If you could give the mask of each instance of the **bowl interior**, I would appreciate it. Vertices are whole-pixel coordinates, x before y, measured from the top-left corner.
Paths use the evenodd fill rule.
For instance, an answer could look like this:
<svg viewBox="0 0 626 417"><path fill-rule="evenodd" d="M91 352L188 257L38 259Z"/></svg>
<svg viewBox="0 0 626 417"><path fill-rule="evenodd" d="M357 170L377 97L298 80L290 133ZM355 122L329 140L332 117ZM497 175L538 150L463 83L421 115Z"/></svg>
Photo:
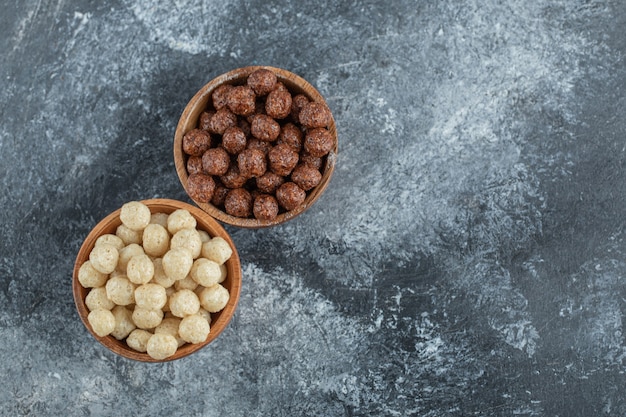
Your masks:
<svg viewBox="0 0 626 417"><path fill-rule="evenodd" d="M186 344L180 347L174 355L164 360L157 360L152 358L146 353L137 352L126 345L125 341L118 340L112 336L100 337L94 333L87 319L89 312L85 304L85 299L90 289L83 288L78 279L78 271L83 263L88 260L89 254L93 248L96 240L101 235L109 233L114 234L121 221L119 216L121 209L115 211L107 216L92 229L83 243L79 251L74 265L72 286L74 299L80 318L94 338L112 351L126 358L146 362L164 362L182 358L202 348L211 342L226 328L234 313L239 299L241 286L241 268L239 256L232 240L221 225L201 210L189 204L179 201L163 199L153 199L141 201L154 213L160 212L169 214L178 209L186 209L197 219L197 228L207 231L211 237L220 236L228 242L233 250L232 256L226 263L228 276L222 284L230 292L229 302L221 312L211 314L211 330L206 340L198 344Z"/></svg>
<svg viewBox="0 0 626 417"><path fill-rule="evenodd" d="M277 79L289 89L293 95L300 94L306 95L310 100L326 104L325 99L311 84L297 75L283 69L266 66L249 66L231 71L215 78L197 92L184 109L176 129L174 143L174 156L176 169L179 179L187 192L188 175L186 167L187 158L182 149L182 141L184 134L195 128L200 115L207 107L213 91L222 84L240 85L245 83L249 74L260 68L269 69L277 75ZM334 139L334 146L325 159L325 165L321 168L322 179L316 187L308 192L304 203L296 209L279 214L274 220L260 220L252 218L241 218L230 215L209 203L194 201L200 208L222 222L236 226L247 228L260 228L278 225L295 217L309 208L321 195L327 187L334 171L338 148L338 140L335 122L331 114L331 122L328 129Z"/></svg>

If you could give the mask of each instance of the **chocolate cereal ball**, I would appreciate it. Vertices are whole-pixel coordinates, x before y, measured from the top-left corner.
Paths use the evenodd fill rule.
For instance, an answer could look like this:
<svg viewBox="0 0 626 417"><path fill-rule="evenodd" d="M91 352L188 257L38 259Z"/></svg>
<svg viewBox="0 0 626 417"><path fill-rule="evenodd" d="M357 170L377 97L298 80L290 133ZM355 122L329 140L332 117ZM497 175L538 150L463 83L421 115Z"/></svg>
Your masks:
<svg viewBox="0 0 626 417"><path fill-rule="evenodd" d="M221 135L230 127L237 125L237 116L233 113L227 108L221 108L212 116L210 124L210 132Z"/></svg>
<svg viewBox="0 0 626 417"><path fill-rule="evenodd" d="M210 131L210 122L212 117L215 112L216 111L205 111L200 114L198 121L198 128L202 130L209 131Z"/></svg>
<svg viewBox="0 0 626 417"><path fill-rule="evenodd" d="M271 143L269 142L263 141L253 137L248 140L247 148L250 149L256 149L261 151L266 155L272 147Z"/></svg>
<svg viewBox="0 0 626 417"><path fill-rule="evenodd" d="M232 85L228 84L223 84L218 87L213 91L212 95L213 107L217 110L224 108L227 104L227 96L230 91L233 87Z"/></svg>
<svg viewBox="0 0 626 417"><path fill-rule="evenodd" d="M304 142L304 149L311 155L315 157L322 157L327 154L334 147L334 140L330 132L324 128L315 128L307 131Z"/></svg>
<svg viewBox="0 0 626 417"><path fill-rule="evenodd" d="M265 111L267 115L275 119L282 119L287 117L291 112L292 98L290 93L286 90L279 89L275 89L268 94L265 104Z"/></svg>
<svg viewBox="0 0 626 417"><path fill-rule="evenodd" d="M231 189L235 188L239 188L243 186L246 182L248 178L241 174L238 165L233 163L230 166L227 172L223 175L219 177L219 178L223 185Z"/></svg>
<svg viewBox="0 0 626 417"><path fill-rule="evenodd" d="M271 194L275 192L277 188L285 182L284 177L281 176L271 171L267 171L264 175L256 178L256 183L257 189L263 193Z"/></svg>
<svg viewBox="0 0 626 417"><path fill-rule="evenodd" d="M201 156L206 150L210 148L211 144L211 137L208 131L198 129L193 129L186 133L183 137L182 146L183 146L183 150L187 155L196 156Z"/></svg>
<svg viewBox="0 0 626 417"><path fill-rule="evenodd" d="M200 174L193 174L188 177L187 185L187 189L191 197L195 200L201 202L208 203L212 199L215 188L215 183L213 179L210 175Z"/></svg>
<svg viewBox="0 0 626 417"><path fill-rule="evenodd" d="M297 164L299 159L298 153L292 149L289 145L283 143L275 146L268 152L268 158L271 171L281 176L288 176Z"/></svg>
<svg viewBox="0 0 626 417"><path fill-rule="evenodd" d="M225 186L220 182L220 183L216 183L216 187L211 202L214 206L222 206L224 202L226 196L230 190L229 188Z"/></svg>
<svg viewBox="0 0 626 417"><path fill-rule="evenodd" d="M299 122L304 126L308 128L322 128L329 125L332 117L329 109L324 104L316 102L309 102L302 107L299 116Z"/></svg>
<svg viewBox="0 0 626 417"><path fill-rule="evenodd" d="M294 209L300 206L304 201L306 197L306 192L293 182L286 182L277 189L276 194L276 198L278 202L285 210L289 211Z"/></svg>
<svg viewBox="0 0 626 417"><path fill-rule="evenodd" d="M253 210L253 214L256 219L263 220L270 220L275 219L277 215L279 210L278 202L274 196L266 194L260 194L254 199Z"/></svg>
<svg viewBox="0 0 626 417"><path fill-rule="evenodd" d="M247 144L246 136L243 130L240 127L234 126L227 129L224 133L222 139L222 145L225 150L229 153L233 155L237 154L244 150Z"/></svg>
<svg viewBox="0 0 626 417"><path fill-rule="evenodd" d="M202 158L202 164L204 172L210 175L218 175L216 176L224 175L227 171L230 165L230 157L228 153L221 147L208 149L203 155Z"/></svg>
<svg viewBox="0 0 626 417"><path fill-rule="evenodd" d="M295 124L291 123L286 123L281 129L278 139L277 143L284 143L290 146L294 151L298 152L302 149L303 133Z"/></svg>
<svg viewBox="0 0 626 417"><path fill-rule="evenodd" d="M298 94L292 98L291 117L295 122L299 123L299 114L302 108L305 104L309 103L309 98L302 94Z"/></svg>
<svg viewBox="0 0 626 417"><path fill-rule="evenodd" d="M227 195L224 202L225 211L229 214L233 216L245 218L250 216L252 213L252 197L250 193L243 188L237 188L230 191Z"/></svg>
<svg viewBox="0 0 626 417"><path fill-rule="evenodd" d="M307 164L299 164L291 173L291 180L301 188L306 191L310 190L319 184L321 180L322 176L319 170Z"/></svg>
<svg viewBox="0 0 626 417"><path fill-rule="evenodd" d="M237 115L247 116L254 113L256 97L254 91L249 86L245 85L246 86L236 86L231 88L226 97L227 105L230 110Z"/></svg>
<svg viewBox="0 0 626 417"><path fill-rule="evenodd" d="M306 150L300 153L300 162L304 164L307 164L319 170L320 170L323 164L323 160L321 157L317 157L313 156L308 152Z"/></svg>
<svg viewBox="0 0 626 417"><path fill-rule="evenodd" d="M261 114L257 114L252 118L251 125L251 134L255 137L263 141L271 142L277 139L280 133L280 125L270 116Z"/></svg>
<svg viewBox="0 0 626 417"><path fill-rule="evenodd" d="M277 78L273 71L266 69L257 69L248 76L247 81L247 85L251 87L258 96L263 96L271 92L276 86Z"/></svg>
<svg viewBox="0 0 626 417"><path fill-rule="evenodd" d="M186 165L188 174L190 175L202 173L203 172L202 163L202 157L200 156L190 156L187 161Z"/></svg>
<svg viewBox="0 0 626 417"><path fill-rule="evenodd" d="M240 173L247 178L258 177L262 175L266 172L267 168L266 158L262 151L255 149L246 149L238 155L237 160Z"/></svg>

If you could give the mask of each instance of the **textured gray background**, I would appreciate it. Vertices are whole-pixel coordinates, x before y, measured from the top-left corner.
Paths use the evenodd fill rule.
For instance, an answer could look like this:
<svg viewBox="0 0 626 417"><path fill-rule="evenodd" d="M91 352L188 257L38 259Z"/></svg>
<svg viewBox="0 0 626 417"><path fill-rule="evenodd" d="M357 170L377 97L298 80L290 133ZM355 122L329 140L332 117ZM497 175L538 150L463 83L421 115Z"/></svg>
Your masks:
<svg viewBox="0 0 626 417"><path fill-rule="evenodd" d="M131 0L105 1L1 1L0 28L0 374L0 414L8 416L178 415L182 408L186 416L474 416L626 416L623 319L626 309L626 241L626 143L625 92L626 8L622 1L356 1L318 0L310 2L225 0L219 2ZM71 296L71 270L84 235L103 217L129 200L162 197L188 201L175 173L171 149L175 126L186 101L208 80L233 68L255 64L273 65L293 71L313 83L327 99L337 121L340 140L338 166L328 191L311 210L281 228L253 231L228 228L241 254L244 274L241 304L231 325L216 342L190 358L161 365L135 363L113 355L93 340L77 317Z"/></svg>

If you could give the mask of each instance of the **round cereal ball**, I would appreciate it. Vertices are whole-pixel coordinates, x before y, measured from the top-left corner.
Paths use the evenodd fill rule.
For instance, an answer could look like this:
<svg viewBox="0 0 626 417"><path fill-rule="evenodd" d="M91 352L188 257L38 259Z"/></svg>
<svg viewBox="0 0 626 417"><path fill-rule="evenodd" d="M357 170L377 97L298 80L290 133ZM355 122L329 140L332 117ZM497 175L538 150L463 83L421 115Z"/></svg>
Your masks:
<svg viewBox="0 0 626 417"><path fill-rule="evenodd" d="M246 176L242 175L237 164L231 164L228 170L225 175L219 177L219 178L223 185L229 189L238 188L242 187L246 182L248 178Z"/></svg>
<svg viewBox="0 0 626 417"><path fill-rule="evenodd" d="M92 263L88 260L83 263L79 269L78 274L78 279L81 285L85 288L89 288L100 287L104 285L108 279L108 275L99 271L93 267Z"/></svg>
<svg viewBox="0 0 626 417"><path fill-rule="evenodd" d="M199 258L194 263L190 272L191 278L198 284L207 287L209 287L218 283L221 277L221 271L220 266L217 262L204 258Z"/></svg>
<svg viewBox="0 0 626 417"><path fill-rule="evenodd" d="M226 196L230 190L229 188L223 185L220 180L219 184L216 181L216 187L215 191L211 200L211 204L212 204L217 207L223 205Z"/></svg>
<svg viewBox="0 0 626 417"><path fill-rule="evenodd" d="M165 227L159 224L150 224L144 229L142 238L143 244L143 248L146 254L155 257L159 257L165 254L169 247L170 241L170 237L169 233Z"/></svg>
<svg viewBox="0 0 626 417"><path fill-rule="evenodd" d="M188 210L182 209L177 209L168 216L167 223L167 228L171 235L173 235L178 231L182 229L189 228L196 228L197 222L195 218L191 214Z"/></svg>
<svg viewBox="0 0 626 417"><path fill-rule="evenodd" d="M243 188L238 188L230 191L227 195L224 202L224 206L226 213L233 216L245 218L248 217L252 214L252 196L249 191Z"/></svg>
<svg viewBox="0 0 626 417"><path fill-rule="evenodd" d="M229 244L224 238L219 236L215 236L209 241L204 243L202 247L201 255L202 257L213 261L220 265L224 264L231 256L233 252L232 248Z"/></svg>
<svg viewBox="0 0 626 417"><path fill-rule="evenodd" d="M154 359L159 360L163 360L175 354L178 348L178 344L175 337L171 335L167 334L153 334L148 341L146 346L146 350L149 356Z"/></svg>
<svg viewBox="0 0 626 417"><path fill-rule="evenodd" d="M267 168L266 158L262 151L255 149L244 149L237 157L239 171L242 176L249 178L261 176L266 172Z"/></svg>
<svg viewBox="0 0 626 417"><path fill-rule="evenodd" d="M305 104L309 103L308 97L303 94L296 94L292 99L291 116L292 120L299 123L299 114L302 108Z"/></svg>
<svg viewBox="0 0 626 417"><path fill-rule="evenodd" d="M207 231L197 229L198 235L200 236L202 244L203 243L208 241L212 238L211 237Z"/></svg>
<svg viewBox="0 0 626 417"><path fill-rule="evenodd" d="M280 206L284 207L288 211L292 210L300 206L304 201L306 197L306 192L294 183L292 182L286 182L278 188L276 192L276 198Z"/></svg>
<svg viewBox="0 0 626 417"><path fill-rule="evenodd" d="M91 311L88 315L87 319L94 333L100 337L108 336L115 328L115 318L112 312L108 310L99 309L99 310Z"/></svg>
<svg viewBox="0 0 626 417"><path fill-rule="evenodd" d="M143 254L132 256L128 263L126 273L128 278L132 283L140 285L147 283L154 277L154 264L148 255Z"/></svg>
<svg viewBox="0 0 626 417"><path fill-rule="evenodd" d="M199 129L193 129L184 134L182 141L183 150L187 155L194 156L200 156L207 150L211 147L211 137L208 131Z"/></svg>
<svg viewBox="0 0 626 417"><path fill-rule="evenodd" d="M146 254L142 246L136 243L132 243L122 248L119 252L119 257L117 266L116 270L117 270L126 274L128 263L133 256Z"/></svg>
<svg viewBox="0 0 626 417"><path fill-rule="evenodd" d="M230 165L230 157L228 153L223 147L217 147L206 150L202 156L202 164L203 170L206 174L219 176L224 175L227 171Z"/></svg>
<svg viewBox="0 0 626 417"><path fill-rule="evenodd" d="M267 171L264 175L256 178L255 180L257 188L260 192L269 194L273 194L279 186L285 182L285 178L271 171Z"/></svg>
<svg viewBox="0 0 626 417"><path fill-rule="evenodd" d="M210 326L207 320L203 317L197 314L185 317L181 321L179 327L179 334L182 339L189 343L200 343L206 340L210 332Z"/></svg>
<svg viewBox="0 0 626 417"><path fill-rule="evenodd" d="M234 86L227 94L226 99L228 108L236 115L248 116L255 112L255 108L256 96L253 89L246 85Z"/></svg>
<svg viewBox="0 0 626 417"><path fill-rule="evenodd" d="M210 121L215 111L203 111L200 115L198 119L198 125L197 127L202 130L209 131L210 129Z"/></svg>
<svg viewBox="0 0 626 417"><path fill-rule="evenodd" d="M294 151L289 145L282 143L284 144L278 144L271 149L268 153L269 166L272 172L273 172L280 176L288 176L298 163L299 157L298 152Z"/></svg>
<svg viewBox="0 0 626 417"><path fill-rule="evenodd" d="M277 80L276 74L272 71L267 69L262 68L254 71L248 76L247 81L247 85L251 87L258 96L263 96L271 92L275 88Z"/></svg>
<svg viewBox="0 0 626 417"><path fill-rule="evenodd" d="M99 236L96 240L94 246L105 243L110 244L114 246L119 250L123 248L125 245L121 238L113 234L106 234Z"/></svg>
<svg viewBox="0 0 626 417"><path fill-rule="evenodd" d="M300 153L300 161L301 163L309 165L319 170L321 169L323 164L323 160L321 157L317 157L313 156L310 154L305 150Z"/></svg>
<svg viewBox="0 0 626 417"><path fill-rule="evenodd" d="M201 156L190 156L187 160L186 166L187 170L187 173L190 175L199 174L203 173L202 158Z"/></svg>
<svg viewBox="0 0 626 417"><path fill-rule="evenodd" d="M175 337L177 341L178 347L182 346L186 342L179 335L179 326L182 319L175 317L169 317L163 319L161 323L154 329L154 334L167 334Z"/></svg>
<svg viewBox="0 0 626 417"><path fill-rule="evenodd" d="M228 270L226 264L221 264L220 267L221 275L218 283L220 283L224 282L228 275Z"/></svg>
<svg viewBox="0 0 626 417"><path fill-rule="evenodd" d="M151 310L163 309L167 301L167 296L165 288L158 284L154 283L148 283L138 286L135 290L134 296L136 305L139 307Z"/></svg>
<svg viewBox="0 0 626 417"><path fill-rule="evenodd" d="M119 252L117 248L111 244L104 243L94 247L89 255L89 261L91 262L91 266L96 270L104 274L109 274L114 271L117 265L119 257Z"/></svg>
<svg viewBox="0 0 626 417"><path fill-rule="evenodd" d="M153 334L143 329L134 329L128 336L126 340L127 345L137 352L145 353L147 350L147 345L148 341Z"/></svg>
<svg viewBox="0 0 626 417"><path fill-rule="evenodd" d="M332 149L334 145L334 140L330 132L324 128L315 128L307 131L304 141L304 149L311 155L315 157L322 157L329 153Z"/></svg>
<svg viewBox="0 0 626 417"><path fill-rule="evenodd" d="M180 318L197 313L200 307L200 302L197 295L192 290L186 289L182 289L171 295L169 302L170 312L175 316Z"/></svg>
<svg viewBox="0 0 626 417"><path fill-rule="evenodd" d="M123 224L121 224L117 227L115 235L119 237L125 245L133 244L133 243L137 244L141 244L142 235L142 231L138 230L133 230L129 228Z"/></svg>
<svg viewBox="0 0 626 417"><path fill-rule="evenodd" d="M283 119L290 115L291 111L292 101L292 97L288 90L275 89L268 94L265 104L265 111L267 115L275 119Z"/></svg>
<svg viewBox="0 0 626 417"><path fill-rule="evenodd" d="M85 299L85 304L89 311L94 311L99 309L110 310L115 307L115 303L107 298L106 288L103 286L100 287L92 288L87 295Z"/></svg>
<svg viewBox="0 0 626 417"><path fill-rule="evenodd" d="M278 214L279 210L279 206L277 201L275 197L271 195L267 194L260 194L254 199L253 208L253 214L256 219L263 220L271 220L275 219Z"/></svg>
<svg viewBox="0 0 626 417"><path fill-rule="evenodd" d="M222 310L227 304L229 300L229 293L227 289L220 284L215 285L204 289L199 296L200 304L204 309L211 313L216 313Z"/></svg>
<svg viewBox="0 0 626 417"><path fill-rule="evenodd" d="M224 133L222 137L222 147L230 154L235 155L243 151L246 147L247 141L246 136L243 130L239 126L235 126L227 129Z"/></svg>
<svg viewBox="0 0 626 417"><path fill-rule="evenodd" d="M198 312L197 315L198 315L204 318L209 324L210 325L212 321L212 318L210 313L203 308L201 307Z"/></svg>
<svg viewBox="0 0 626 417"><path fill-rule="evenodd" d="M328 126L332 120L332 116L330 110L324 104L316 102L309 102L303 105L299 113L299 122L304 126L308 128L323 128Z"/></svg>
<svg viewBox="0 0 626 417"><path fill-rule="evenodd" d="M283 143L291 147L295 152L300 152L302 148L303 134L300 128L292 123L286 123L281 129L277 142L279 144Z"/></svg>
<svg viewBox="0 0 626 417"><path fill-rule="evenodd" d="M210 202L213 196L215 189L215 182L212 176L201 173L199 174L193 174L188 177L187 184L187 189L190 195L193 199L197 201L206 203Z"/></svg>
<svg viewBox="0 0 626 417"><path fill-rule="evenodd" d="M129 309L124 306L118 306L113 307L112 312L115 318L115 328L110 334L119 340L126 338L136 327L134 322L132 318L132 313Z"/></svg>
<svg viewBox="0 0 626 417"><path fill-rule="evenodd" d="M273 145L269 142L260 140L254 137L253 137L248 140L247 149L257 149L263 152L264 155L268 155L267 154Z"/></svg>
<svg viewBox="0 0 626 417"><path fill-rule="evenodd" d="M162 258L156 258L153 260L154 268L154 274L152 282L156 283L166 289L173 286L176 281L175 279L168 277L165 273L163 269L162 262Z"/></svg>
<svg viewBox="0 0 626 417"><path fill-rule="evenodd" d="M278 137L280 133L280 127L279 123L275 121L272 117L264 114L257 114L253 116L251 123L251 134L256 138L262 141L270 142L275 141Z"/></svg>
<svg viewBox="0 0 626 417"><path fill-rule="evenodd" d="M196 259L200 255L202 246L202 240L199 233L197 229L193 228L179 230L171 239L170 245L170 249L183 248L188 249L191 253L193 258Z"/></svg>
<svg viewBox="0 0 626 417"><path fill-rule="evenodd" d="M170 249L162 258L162 264L163 270L168 277L177 281L185 278L188 274L193 264L193 255L188 249L182 248Z"/></svg>
<svg viewBox="0 0 626 417"><path fill-rule="evenodd" d="M135 303L134 296L135 285L123 276L117 276L115 277L111 277L107 282L105 286L107 297L117 305L129 305Z"/></svg>
<svg viewBox="0 0 626 417"><path fill-rule="evenodd" d="M222 135L228 128L237 125L237 116L233 113L227 108L220 108L212 117L210 123L210 132L218 135Z"/></svg>
<svg viewBox="0 0 626 417"><path fill-rule="evenodd" d="M292 171L291 176L291 180L297 185L304 190L307 191L313 188L319 184L321 180L322 176L319 170L307 164L300 164Z"/></svg>
<svg viewBox="0 0 626 417"><path fill-rule="evenodd" d="M138 328L145 329L152 329L158 326L161 322L164 314L162 310L159 309L155 310L146 309L141 307L136 306L132 314L132 320Z"/></svg>
<svg viewBox="0 0 626 417"><path fill-rule="evenodd" d="M158 224L162 226L167 228L167 221L169 216L167 213L159 212L158 213L154 213L151 215L150 224Z"/></svg>
<svg viewBox="0 0 626 417"><path fill-rule="evenodd" d="M234 87L229 84L222 84L216 88L213 92L211 96L213 104L213 107L217 110L221 109L227 106L227 98L229 91Z"/></svg>
<svg viewBox="0 0 626 417"><path fill-rule="evenodd" d="M123 224L130 229L135 231L142 230L149 224L151 216L150 209L144 204L138 201L132 201L122 205L120 213L120 219Z"/></svg>
<svg viewBox="0 0 626 417"><path fill-rule="evenodd" d="M199 284L195 281L193 279L189 274L188 276L181 280L176 281L173 287L177 290L188 289L194 291L195 291Z"/></svg>

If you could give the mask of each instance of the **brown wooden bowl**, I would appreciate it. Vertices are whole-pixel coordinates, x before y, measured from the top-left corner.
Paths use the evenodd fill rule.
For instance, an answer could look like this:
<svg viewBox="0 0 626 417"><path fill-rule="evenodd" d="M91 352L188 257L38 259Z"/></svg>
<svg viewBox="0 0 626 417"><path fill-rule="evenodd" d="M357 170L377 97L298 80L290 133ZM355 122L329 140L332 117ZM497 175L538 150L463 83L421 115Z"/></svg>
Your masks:
<svg viewBox="0 0 626 417"><path fill-rule="evenodd" d="M201 349L213 341L226 327L232 318L237 306L240 294L242 276L239 256L232 240L220 224L203 211L196 207L180 201L165 199L150 199L141 202L149 207L152 213L162 212L169 214L178 209L186 209L197 219L197 228L206 231L211 237L220 236L228 242L233 250L232 255L226 263L227 271L227 277L222 285L229 290L230 296L228 303L222 311L211 314L211 327L209 335L204 342L197 344L183 344L174 355L163 360L152 359L147 353L138 352L132 349L122 340L118 340L112 336L101 337L94 333L87 319L89 312L85 304L85 299L90 290L82 286L78 280L78 272L82 264L89 259L89 255L98 237L108 233L115 234L116 229L121 223L119 209L108 215L93 228L84 241L77 255L73 271L72 287L75 304L81 320L93 337L106 347L115 353L127 358L144 362L166 362L185 357Z"/></svg>
<svg viewBox="0 0 626 417"><path fill-rule="evenodd" d="M177 174L184 188L189 195L187 185L188 175L186 167L187 158L182 148L182 139L187 132L197 127L197 123L200 115L206 109L212 94L215 89L221 85L226 84L240 85L245 83L249 74L258 69L263 68L271 70L277 75L277 79L285 85L293 95L304 94L312 101L326 104L324 97L309 83L297 75L285 70L268 66L249 66L230 71L213 79L196 93L186 106L180 118L175 132L174 145L174 157ZM338 138L334 118L331 117L331 122L328 129L334 138L334 147L326 157L325 166L321 168L322 178L319 184L313 189L307 192L307 197L302 205L293 210L281 213L274 220L260 220L253 218L243 218L232 216L212 204L198 201L189 196L200 208L222 222L235 226L246 228L260 228L278 225L292 219L307 210L320 197L327 187L334 171L338 149Z"/></svg>

